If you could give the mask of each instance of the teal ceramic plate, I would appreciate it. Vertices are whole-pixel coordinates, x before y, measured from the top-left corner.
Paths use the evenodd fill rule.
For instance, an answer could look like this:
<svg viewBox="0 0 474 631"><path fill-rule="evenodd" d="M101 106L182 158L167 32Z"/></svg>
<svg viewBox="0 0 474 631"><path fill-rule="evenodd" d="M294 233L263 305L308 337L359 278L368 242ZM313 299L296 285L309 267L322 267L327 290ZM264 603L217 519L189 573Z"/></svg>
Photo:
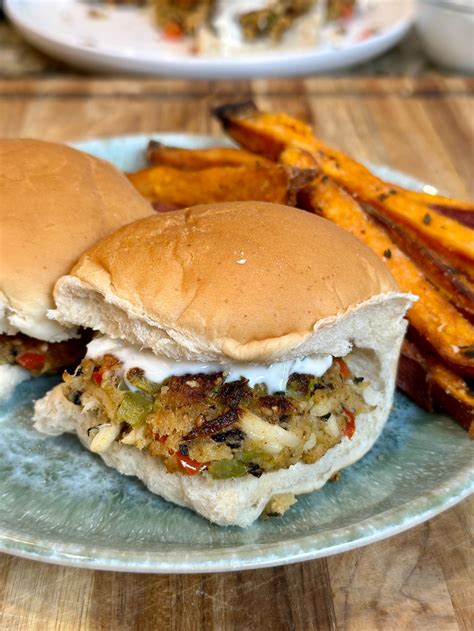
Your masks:
<svg viewBox="0 0 474 631"><path fill-rule="evenodd" d="M343 472L337 483L329 483L319 491L304 496L281 518L258 521L248 529L215 526L189 511L166 502L148 492L137 480L123 477L103 464L100 458L84 450L72 435L45 439L31 428L32 402L58 381L55 377L21 383L11 399L0 407L0 549L13 554L59 564L110 570L166 573L211 572L257 568L311 559L349 550L395 534L422 522L453 505L471 493L474 487L472 444L466 433L446 416L425 413L398 393L388 422L376 445L366 457ZM132 136L80 143L78 147L115 162L120 168L131 169L141 167L145 136ZM213 139L178 135L165 135L166 142L188 146L212 145ZM399 173L383 169L383 175L400 184L421 187L418 183Z"/></svg>

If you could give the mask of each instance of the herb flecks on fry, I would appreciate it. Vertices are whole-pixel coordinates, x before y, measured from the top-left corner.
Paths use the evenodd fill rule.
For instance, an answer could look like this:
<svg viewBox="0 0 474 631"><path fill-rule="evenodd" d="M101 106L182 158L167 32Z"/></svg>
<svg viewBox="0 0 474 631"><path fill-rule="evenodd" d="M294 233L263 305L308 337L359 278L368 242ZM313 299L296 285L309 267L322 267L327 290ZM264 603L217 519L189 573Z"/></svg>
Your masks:
<svg viewBox="0 0 474 631"><path fill-rule="evenodd" d="M443 295L448 300L472 323L474 323L474 283L468 278L451 267L447 261L439 254L435 252L421 242L417 237L415 233L405 226L401 226L383 216L371 207L366 205L363 209L386 230L390 237L400 248L404 253L408 255L429 280ZM384 252L384 258L390 258L390 253L388 257Z"/></svg>
<svg viewBox="0 0 474 631"><path fill-rule="evenodd" d="M368 217L352 197L340 189L334 181L319 176L298 196L302 206L336 223L350 232L383 258L403 291L411 292L420 297L419 301L412 306L407 317L412 325L429 345L434 350L456 371L467 376L474 376L474 361L458 351L461 346L470 344L474 338L474 327L440 293L424 276L414 263L401 251L384 230ZM388 249L391 257L384 256Z"/></svg>
<svg viewBox="0 0 474 631"><path fill-rule="evenodd" d="M439 195L433 195L428 193L405 190L399 187L394 186L398 193L404 197L412 200L420 204L424 204L427 208L435 211L459 222L470 228L474 228L474 204L456 199L452 199Z"/></svg>

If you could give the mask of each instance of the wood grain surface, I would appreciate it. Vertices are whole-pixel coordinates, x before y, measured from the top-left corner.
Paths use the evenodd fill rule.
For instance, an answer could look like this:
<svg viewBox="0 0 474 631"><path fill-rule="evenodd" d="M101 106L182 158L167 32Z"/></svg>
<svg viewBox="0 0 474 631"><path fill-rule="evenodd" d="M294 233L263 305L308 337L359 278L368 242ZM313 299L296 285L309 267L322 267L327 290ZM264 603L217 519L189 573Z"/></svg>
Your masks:
<svg viewBox="0 0 474 631"><path fill-rule="evenodd" d="M208 575L140 575L62 568L0 554L0 630L141 630L170 629L182 631L199 629L226 630L334 629L351 630L471 630L473 625L472 541L470 532L474 502L470 499L412 530L370 546L326 559L258 571ZM406 171L458 197L474 197L473 165L474 137L473 79L436 77L427 79L323 78L291 81L278 80L226 83L124 79L53 79L0 81L0 136L28 136L64 141L135 132L181 131L216 134L220 131L209 115L210 108L228 100L254 98L262 108L285 110L314 124L323 138L359 158L385 164Z"/></svg>

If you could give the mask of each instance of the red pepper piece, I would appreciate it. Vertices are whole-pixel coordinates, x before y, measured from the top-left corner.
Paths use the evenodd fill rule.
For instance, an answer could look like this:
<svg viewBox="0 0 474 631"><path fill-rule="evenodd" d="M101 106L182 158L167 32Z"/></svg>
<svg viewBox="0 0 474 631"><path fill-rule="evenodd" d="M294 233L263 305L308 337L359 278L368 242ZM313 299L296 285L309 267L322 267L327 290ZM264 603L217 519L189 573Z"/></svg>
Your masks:
<svg viewBox="0 0 474 631"><path fill-rule="evenodd" d="M176 452L175 455L183 472L189 475L195 475L200 473L207 469L207 465L201 463L189 457L184 455L179 452Z"/></svg>
<svg viewBox="0 0 474 631"><path fill-rule="evenodd" d="M103 380L103 376L100 370L96 372L93 372L92 377L92 378L95 382L97 385L101 385L101 384Z"/></svg>
<svg viewBox="0 0 474 631"><path fill-rule="evenodd" d="M41 370L45 363L45 354L27 352L20 356L16 358L16 362L24 368L28 370Z"/></svg>
<svg viewBox="0 0 474 631"><path fill-rule="evenodd" d="M339 370L341 375L343 379L347 379L351 376L351 372L346 363L342 358L336 358L336 361L339 367Z"/></svg>
<svg viewBox="0 0 474 631"><path fill-rule="evenodd" d="M154 439L159 442L163 444L165 444L168 437L168 435L161 435L157 433L154 434Z"/></svg>
<svg viewBox="0 0 474 631"><path fill-rule="evenodd" d="M343 411L344 413L348 418L348 420L345 427L343 431L344 435L351 439L355 432L355 416L351 411L346 408L343 407Z"/></svg>

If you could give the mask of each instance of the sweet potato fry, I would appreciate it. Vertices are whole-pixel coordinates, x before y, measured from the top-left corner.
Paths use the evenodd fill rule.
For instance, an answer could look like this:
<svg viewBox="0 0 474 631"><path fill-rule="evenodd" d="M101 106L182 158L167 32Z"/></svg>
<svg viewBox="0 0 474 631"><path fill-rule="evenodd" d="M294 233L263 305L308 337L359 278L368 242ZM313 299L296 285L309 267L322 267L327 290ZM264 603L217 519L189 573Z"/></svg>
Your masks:
<svg viewBox="0 0 474 631"><path fill-rule="evenodd" d="M416 266L397 246L382 228L369 218L354 199L326 176L320 174L298 194L298 204L302 207L318 214L336 223L352 233L382 258L403 290L419 296L420 300L412 306L407 315L409 322L434 353L439 355L455 372L468 377L474 375L474 358L473 353L474 327L441 295Z"/></svg>
<svg viewBox="0 0 474 631"><path fill-rule="evenodd" d="M359 200L372 205L384 215L409 227L428 245L439 252L457 268L474 280L474 231L454 220L434 210L427 212L426 206L398 193L396 188L384 182L370 172L367 168L353 160L340 151L329 148L313 135L309 126L284 114L272 114L259 112L252 102L219 107L214 111L228 133L246 149L259 153L273 160L277 160L282 152L289 147L294 146L309 152L315 160L320 171L330 177Z"/></svg>
<svg viewBox="0 0 474 631"><path fill-rule="evenodd" d="M415 262L425 275L462 314L473 324L474 318L474 284L465 276L449 265L442 257L420 242L409 228L400 226L394 222L382 215L369 205L365 205L364 210L378 223L382 225L396 245ZM311 154L297 147L292 146L287 148L281 153L279 158L282 163L297 166L301 168L310 168L315 166L315 161Z"/></svg>
<svg viewBox="0 0 474 631"><path fill-rule="evenodd" d="M227 201L237 201L254 200L293 205L295 201L296 190L314 176L314 171L303 172L280 165L273 164L269 166L214 167L195 171L184 171L166 166L157 166L128 174L128 178L141 194L152 203L167 207L181 208L197 204Z"/></svg>
<svg viewBox="0 0 474 631"><path fill-rule="evenodd" d="M468 201L451 198L442 195L410 190L395 186L396 189L402 192L415 201L431 205L439 205L439 206L456 208L463 212L474 212L474 204Z"/></svg>
<svg viewBox="0 0 474 631"><path fill-rule="evenodd" d="M272 162L261 156L246 151L242 149L225 147L216 147L200 149L190 149L167 146L159 142L153 140L149 142L146 154L147 160L152 165L160 165L173 167L182 170L198 170L211 167L232 166L270 166Z"/></svg>
<svg viewBox="0 0 474 631"><path fill-rule="evenodd" d="M436 408L440 409L446 412L456 420L474 437L474 397L471 390L465 380L455 374L439 362L430 361L428 365L429 367L429 374L432 380L433 386L433 395Z"/></svg>
<svg viewBox="0 0 474 631"><path fill-rule="evenodd" d="M474 284L465 276L449 265L442 257L420 242L409 228L402 227L380 214L370 206L364 206L364 210L386 230L394 243L415 262L418 267L432 283L470 322L474 324Z"/></svg>
<svg viewBox="0 0 474 631"><path fill-rule="evenodd" d="M469 210L465 208L446 206L438 204L432 204L427 207L466 226L474 230L474 211Z"/></svg>
<svg viewBox="0 0 474 631"><path fill-rule="evenodd" d="M277 161L282 151L291 146L295 146L305 150L312 154L315 149L313 132L310 126L283 113L272 114L259 111L253 101L247 101L239 103L228 104L215 108L213 112L229 135L247 150L262 155L271 160Z"/></svg>
<svg viewBox="0 0 474 631"><path fill-rule="evenodd" d="M428 210L433 210L459 222L471 228L474 228L474 204L469 202L460 200L447 198L439 195L433 195L426 193L407 190L398 187L394 187L402 194L407 197L418 203L425 204Z"/></svg>
<svg viewBox="0 0 474 631"><path fill-rule="evenodd" d="M465 381L429 355L425 355L411 342L404 340L397 375L397 386L409 396L421 407L429 411L437 410L446 412L474 437L474 394Z"/></svg>
<svg viewBox="0 0 474 631"><path fill-rule="evenodd" d="M409 228L399 225L382 215L370 205L365 205L364 210L378 223L382 225L396 245L415 262L425 275L462 314L472 323L474 322L474 284L465 276L452 267L442 257L420 242ZM297 166L301 168L308 168L315 167L315 159L305 150L292 146L287 148L281 153L279 158L281 163Z"/></svg>
<svg viewBox="0 0 474 631"><path fill-rule="evenodd" d="M278 161L283 164L303 169L312 169L319 170L316 161L310 152L295 146L288 146L280 153Z"/></svg>

